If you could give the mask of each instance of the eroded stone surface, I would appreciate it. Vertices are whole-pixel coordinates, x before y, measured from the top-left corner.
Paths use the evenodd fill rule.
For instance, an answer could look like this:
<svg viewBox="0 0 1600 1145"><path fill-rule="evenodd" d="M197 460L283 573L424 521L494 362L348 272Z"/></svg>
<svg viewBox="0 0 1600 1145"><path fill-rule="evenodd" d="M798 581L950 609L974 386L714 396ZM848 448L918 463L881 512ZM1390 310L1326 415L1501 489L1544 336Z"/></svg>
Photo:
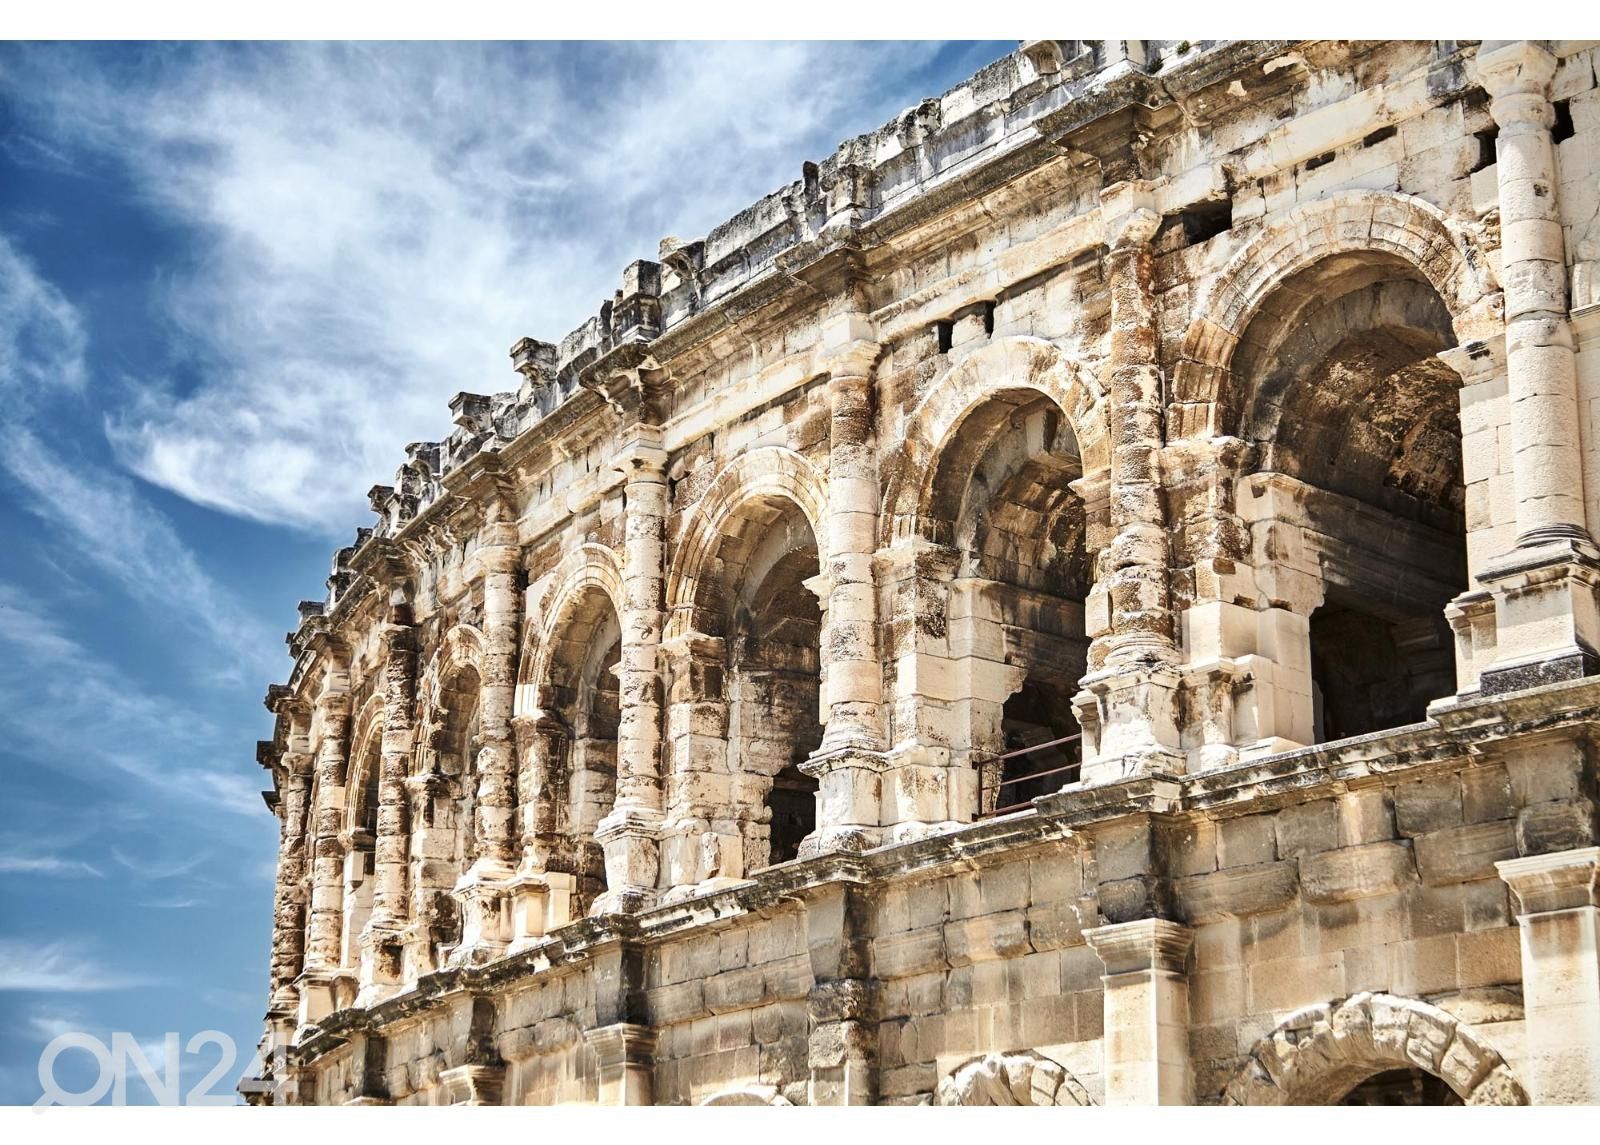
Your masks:
<svg viewBox="0 0 1600 1145"><path fill-rule="evenodd" d="M290 638L293 674L267 696L277 726L259 752L282 829L267 1014L270 1073L251 1099L306 1103L1019 1104L1600 1101L1595 792L1600 497L1598 308L1600 103L1594 43L1032 41L962 85L858 139L707 235L631 265L603 311L556 344L523 338L512 350L515 389L453 399L448 437L416 444Z"/></svg>

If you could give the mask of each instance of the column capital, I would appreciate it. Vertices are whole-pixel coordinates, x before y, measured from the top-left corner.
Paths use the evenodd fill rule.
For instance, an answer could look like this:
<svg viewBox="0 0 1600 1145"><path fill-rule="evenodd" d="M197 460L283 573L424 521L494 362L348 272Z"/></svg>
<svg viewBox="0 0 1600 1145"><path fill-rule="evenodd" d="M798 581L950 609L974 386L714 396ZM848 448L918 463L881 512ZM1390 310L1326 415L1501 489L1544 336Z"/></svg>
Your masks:
<svg viewBox="0 0 1600 1145"><path fill-rule="evenodd" d="M818 351L816 359L818 367L828 373L833 383L852 378L868 378L882 352L881 343L867 339L855 339L844 343L823 348Z"/></svg>
<svg viewBox="0 0 1600 1145"><path fill-rule="evenodd" d="M452 1104L476 1106L500 1105L506 1069L503 1065L468 1064L441 1071L439 1077L451 1098Z"/></svg>
<svg viewBox="0 0 1600 1145"><path fill-rule="evenodd" d="M1516 897L1519 915L1534 915L1575 908L1600 906L1600 847L1591 847L1495 862L1497 871Z"/></svg>
<svg viewBox="0 0 1600 1145"><path fill-rule="evenodd" d="M1508 96L1529 94L1547 98L1550 84L1557 67L1556 56L1540 41L1522 40L1518 41L1483 41L1472 66L1475 78L1495 100Z"/></svg>
<svg viewBox="0 0 1600 1145"><path fill-rule="evenodd" d="M640 423L632 426L626 439L613 458L612 468L622 473L626 481L639 480L660 480L668 462L668 455L663 445L663 430L658 426Z"/></svg>
<svg viewBox="0 0 1600 1145"><path fill-rule="evenodd" d="M1128 179L1106 186L1100 194L1106 244L1114 251L1134 249L1145 244L1152 238L1160 224L1161 216L1157 209L1153 184L1146 180Z"/></svg>
<svg viewBox="0 0 1600 1145"><path fill-rule="evenodd" d="M653 1055L657 1039L657 1032L651 1027L634 1023L620 1022L583 1031L584 1040L600 1058L603 1066L624 1063L647 1064Z"/></svg>
<svg viewBox="0 0 1600 1145"><path fill-rule="evenodd" d="M1108 925L1083 931L1085 939L1104 964L1109 975L1155 970L1181 974L1196 933L1190 927L1163 919L1152 918Z"/></svg>

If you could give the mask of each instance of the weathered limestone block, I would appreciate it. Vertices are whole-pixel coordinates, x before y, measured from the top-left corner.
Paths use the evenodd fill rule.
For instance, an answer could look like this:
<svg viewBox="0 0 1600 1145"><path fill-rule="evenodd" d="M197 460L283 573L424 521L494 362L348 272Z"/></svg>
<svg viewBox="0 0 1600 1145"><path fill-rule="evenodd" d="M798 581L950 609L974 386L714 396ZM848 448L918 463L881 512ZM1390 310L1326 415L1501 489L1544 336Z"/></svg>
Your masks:
<svg viewBox="0 0 1600 1145"><path fill-rule="evenodd" d="M1511 821L1498 821L1440 830L1417 836L1413 843L1415 862L1422 881L1429 885L1442 885L1494 877L1494 863L1518 855L1516 833Z"/></svg>
<svg viewBox="0 0 1600 1145"><path fill-rule="evenodd" d="M1300 879L1303 895L1309 903L1335 903L1395 893L1417 879L1411 847L1399 842L1378 842L1359 845L1302 857L1300 861Z"/></svg>

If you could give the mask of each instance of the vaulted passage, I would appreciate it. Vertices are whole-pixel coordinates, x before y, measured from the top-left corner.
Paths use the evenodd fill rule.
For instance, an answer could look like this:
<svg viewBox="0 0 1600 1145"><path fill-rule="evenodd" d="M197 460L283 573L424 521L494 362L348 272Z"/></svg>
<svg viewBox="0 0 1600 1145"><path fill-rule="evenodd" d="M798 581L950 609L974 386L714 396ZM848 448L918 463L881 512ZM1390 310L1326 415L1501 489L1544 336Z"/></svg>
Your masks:
<svg viewBox="0 0 1600 1145"><path fill-rule="evenodd" d="M793 858L816 824L816 781L798 767L817 749L822 740L820 638L822 615L817 595L806 582L820 572L817 542L805 513L789 499L773 496L751 498L728 517L697 576L693 617L696 633L681 644L674 672L669 720L674 758L673 818L695 831L686 832L678 846L702 848L698 863L702 879L733 878Z"/></svg>
<svg viewBox="0 0 1600 1145"><path fill-rule="evenodd" d="M545 870L576 876L575 913L581 913L608 887L603 853L594 832L615 801L620 698L616 667L620 659L621 633L617 612L605 590L588 586L568 601L557 624L541 688L526 800L537 808L533 834Z"/></svg>
<svg viewBox="0 0 1600 1145"><path fill-rule="evenodd" d="M1255 475L1240 497L1243 509L1256 512L1258 562L1274 565L1273 590L1290 609L1309 620L1312 735L1319 743L1420 721L1429 702L1454 690L1453 642L1443 608L1467 587L1458 376L1435 355L1455 344L1450 317L1441 299L1409 264L1388 255L1331 256L1283 283L1252 320L1232 362L1242 402L1232 414L1255 449Z"/></svg>
<svg viewBox="0 0 1600 1145"><path fill-rule="evenodd" d="M475 760L480 741L479 730L480 678L475 668L464 666L453 670L440 686L427 729L422 753L421 818L413 846L414 917L424 922L425 942L410 955L431 968L440 966L461 937L461 911L451 891L475 858L474 819L477 774Z"/></svg>
<svg viewBox="0 0 1600 1145"><path fill-rule="evenodd" d="M1057 790L1073 779L1080 754L1071 700L1088 665L1083 603L1092 581L1084 503L1071 484L1083 473L1077 443L1060 408L1031 389L1002 390L966 414L942 452L933 480L926 527L930 538L949 546L952 553L946 600L949 655L973 682L969 695L958 700L952 746L979 769L977 803L969 813L988 814Z"/></svg>

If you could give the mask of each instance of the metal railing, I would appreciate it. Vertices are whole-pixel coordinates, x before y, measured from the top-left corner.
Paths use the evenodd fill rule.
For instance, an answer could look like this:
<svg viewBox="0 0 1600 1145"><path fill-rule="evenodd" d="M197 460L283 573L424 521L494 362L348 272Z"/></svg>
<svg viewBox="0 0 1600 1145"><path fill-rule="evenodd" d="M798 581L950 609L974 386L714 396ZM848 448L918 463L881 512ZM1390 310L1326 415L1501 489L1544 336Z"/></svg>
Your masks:
<svg viewBox="0 0 1600 1145"><path fill-rule="evenodd" d="M1000 793L1004 788L1051 776L1077 772L1082 768L1081 751L1079 758L1064 766L1002 778L996 784L988 785L983 782L983 768L1046 750L1081 741L1081 732L997 755L974 760L971 765L980 772L978 795L979 820L1029 808L1032 800L1000 806ZM996 808L988 811L983 810L986 793L995 792Z"/></svg>

